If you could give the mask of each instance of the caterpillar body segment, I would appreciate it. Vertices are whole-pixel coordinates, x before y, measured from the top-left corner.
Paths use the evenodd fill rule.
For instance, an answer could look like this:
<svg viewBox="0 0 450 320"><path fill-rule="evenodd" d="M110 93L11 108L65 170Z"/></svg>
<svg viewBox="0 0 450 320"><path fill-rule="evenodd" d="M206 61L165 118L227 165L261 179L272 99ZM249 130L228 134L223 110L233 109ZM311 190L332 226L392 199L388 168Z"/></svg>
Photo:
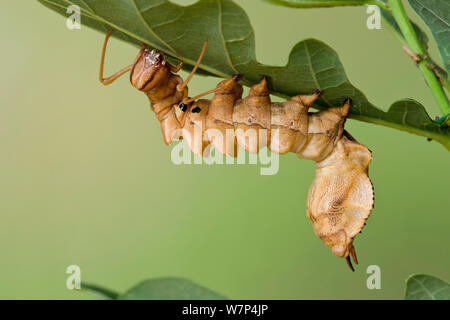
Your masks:
<svg viewBox="0 0 450 320"><path fill-rule="evenodd" d="M238 144L244 149L252 153L257 153L260 149L265 147L269 143L270 137L271 109L271 104L269 91L267 87L267 77L262 77L261 82L251 87L248 96L235 102L233 110L233 122Z"/></svg>
<svg viewBox="0 0 450 320"><path fill-rule="evenodd" d="M186 112L184 123L179 123L180 126L182 126L182 138L188 145L193 153L202 156L209 156L204 150L209 146L210 142L206 133L207 126L206 125L206 116L208 113L211 102L211 100L201 99L196 101L190 106ZM175 106L172 108L176 108L179 106Z"/></svg>
<svg viewBox="0 0 450 320"><path fill-rule="evenodd" d="M229 156L236 157L237 155L237 144L234 129L233 116L235 103L242 98L243 89L241 84L236 83L240 76L235 76L232 78L221 82L217 85L215 93L211 100L211 104L208 112L206 116L206 127L209 128L206 133L209 141L218 151Z"/></svg>
<svg viewBox="0 0 450 320"><path fill-rule="evenodd" d="M351 101L347 99L342 107L332 108L318 112L309 114L308 123L308 141L300 152L297 153L300 158L310 159L317 162L326 158L331 152L342 135L346 118L349 110Z"/></svg>
<svg viewBox="0 0 450 320"><path fill-rule="evenodd" d="M371 153L366 147L358 143L343 129L349 111L351 100L345 100L342 107L331 108L313 113L308 111L321 92L317 89L309 95L299 95L281 103L272 103L267 85L267 77L263 76L260 83L251 86L248 97L242 97L243 89L239 82L239 75L220 82L216 88L191 98L188 95L187 85L198 67L206 49L205 43L199 58L191 73L185 81L175 73L181 69L181 64L175 67L166 62L163 56L155 50L150 51L143 45L132 65L107 78L103 78L103 65L106 46L110 33L108 33L103 49L100 71L100 79L106 86L125 73L128 68L132 85L146 94L161 126L164 142L169 145L175 138L183 138L194 154L207 157L212 146L222 154L237 157L237 146L255 154L262 148L267 147L273 152L283 154L290 152L296 153L299 158L309 159L316 162L316 176L308 194L306 214L311 221L316 235L339 257L345 258L353 271L350 255L357 264L356 252L353 243L355 237L362 229L373 207L373 188L368 175L368 166L372 158ZM200 98L210 93L214 93L211 100Z"/></svg>

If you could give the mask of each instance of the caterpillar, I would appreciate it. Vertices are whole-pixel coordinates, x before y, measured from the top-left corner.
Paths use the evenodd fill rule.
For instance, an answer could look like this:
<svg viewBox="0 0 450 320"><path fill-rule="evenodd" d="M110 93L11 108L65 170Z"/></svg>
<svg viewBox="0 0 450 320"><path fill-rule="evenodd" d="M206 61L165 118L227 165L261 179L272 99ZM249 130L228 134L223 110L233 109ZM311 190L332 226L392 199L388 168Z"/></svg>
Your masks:
<svg viewBox="0 0 450 320"><path fill-rule="evenodd" d="M130 72L130 81L133 86L147 95L150 101L150 107L160 123L164 142L168 145L178 136L185 140L193 153L207 157L211 146L224 155L237 157L237 145L252 153L256 153L262 148L266 147L272 151L281 154L293 152L300 158L316 161L316 175L308 193L306 214L312 223L314 232L331 250L336 256L345 258L350 269L354 271L350 256L358 264L355 248L353 242L356 235L360 233L374 205L373 187L368 175L368 167L372 157L370 150L358 142L343 128L350 109L351 99L345 99L342 107L334 107L312 113L308 110L321 95L321 90L314 90L310 95L298 95L283 103L272 103L267 83L268 77L263 75L260 82L252 86L247 97L243 98L243 86L239 84L240 76L236 75L219 83L214 89L190 98L187 85L199 66L207 47L206 41L192 71L184 81L177 73L182 67L182 61L176 66L170 64L160 51L150 50L144 43L132 64L107 78L102 77L107 44L112 31L105 36L100 65L100 81L106 86L127 72ZM201 98L210 93L214 94L211 100ZM200 132L200 139L195 139L195 131Z"/></svg>

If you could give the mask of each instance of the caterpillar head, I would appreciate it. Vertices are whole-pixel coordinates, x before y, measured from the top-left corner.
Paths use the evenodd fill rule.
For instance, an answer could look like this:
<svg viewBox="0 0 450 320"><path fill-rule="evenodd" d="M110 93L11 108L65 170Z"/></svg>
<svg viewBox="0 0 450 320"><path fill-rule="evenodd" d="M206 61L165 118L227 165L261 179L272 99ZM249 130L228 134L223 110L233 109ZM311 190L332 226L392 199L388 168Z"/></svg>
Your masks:
<svg viewBox="0 0 450 320"><path fill-rule="evenodd" d="M139 53L134 62L131 71L130 76L130 80L133 86L137 88L139 91L147 92L154 88L170 75L170 70L165 59L162 54L155 50L150 50L144 47Z"/></svg>

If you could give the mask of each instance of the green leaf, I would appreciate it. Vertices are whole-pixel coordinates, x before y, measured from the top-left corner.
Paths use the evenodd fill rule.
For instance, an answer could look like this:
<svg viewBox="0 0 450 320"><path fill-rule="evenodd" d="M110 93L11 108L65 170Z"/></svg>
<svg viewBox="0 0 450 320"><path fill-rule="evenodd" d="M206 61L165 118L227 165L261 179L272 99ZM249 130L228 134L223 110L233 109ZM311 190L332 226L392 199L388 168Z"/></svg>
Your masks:
<svg viewBox="0 0 450 320"><path fill-rule="evenodd" d="M372 5L378 5L382 7L386 7L384 1L380 0L264 0L264 1L283 6L301 8L325 7L346 6L351 6Z"/></svg>
<svg viewBox="0 0 450 320"><path fill-rule="evenodd" d="M308 39L297 43L291 51L287 65L282 67L264 65L257 62L255 52L255 37L247 15L241 8L230 0L200 0L192 5L183 7L164 0L38 0L43 4L65 16L67 5L78 4L82 10L81 23L104 32L110 29L116 29L113 35L138 46L144 42L172 57L183 61L187 69L191 68L197 59L204 41L208 39L208 50L200 66L203 72L226 79L234 74L242 74L245 86L257 83L261 74L270 75L269 88L273 94L285 98L299 94L308 94L315 89L321 89L323 94L315 106L320 109L341 105L343 97L350 97L353 101L350 117L359 120L379 124L420 135L439 141L450 150L450 134L447 126L433 123L421 105L417 102L410 100L399 102L403 107L403 113L399 115L397 109L384 112L372 105L362 93L350 83L336 52L324 43L314 39Z"/></svg>
<svg viewBox="0 0 450 320"><path fill-rule="evenodd" d="M81 289L89 292L93 294L94 298L94 299L103 300L113 300L118 299L119 295L119 294L113 291L93 284L85 283L81 283Z"/></svg>
<svg viewBox="0 0 450 320"><path fill-rule="evenodd" d="M408 279L407 278L405 297L406 300L450 300L450 285L446 282L440 279L433 276L421 274L411 275Z"/></svg>
<svg viewBox="0 0 450 320"><path fill-rule="evenodd" d="M213 291L198 285L189 280L180 278L161 278L155 279L146 280L137 285L129 290L119 298L126 300L223 300L227 299L226 297Z"/></svg>
<svg viewBox="0 0 450 320"><path fill-rule="evenodd" d="M400 29L392 14L385 10L381 10L381 14L384 20L388 25L391 30L403 44L407 44ZM428 37L422 29L413 22L411 22L413 26L415 32L420 42L422 48L427 52L429 47L428 44L429 40ZM443 80L445 80L443 84L449 91L450 89L449 83L447 81L448 77L448 73L429 57L427 58L431 63L439 72Z"/></svg>
<svg viewBox="0 0 450 320"><path fill-rule="evenodd" d="M424 107L416 101L411 99L402 99L392 104L388 112L381 115L379 121L387 121L399 124L398 129L404 130L412 133L416 133L414 128L421 127L429 132L434 132L434 138L443 144L446 148L450 150L450 140L438 140L443 136L449 136L449 128L447 123L433 120L429 117ZM374 123L384 124L383 123L374 121ZM429 139L433 139L431 135Z"/></svg>
<svg viewBox="0 0 450 320"><path fill-rule="evenodd" d="M408 0L411 6L422 19L429 28L436 42L445 67L448 72L450 69L450 2L441 0Z"/></svg>
<svg viewBox="0 0 450 320"><path fill-rule="evenodd" d="M392 29L392 30L397 36L401 38L402 42L404 42L405 41L401 31L398 25L393 16L390 12L385 10L381 10L381 15ZM417 35L423 49L426 51L428 50L428 41L429 41L428 37L422 29L413 22L411 22L413 26L414 30Z"/></svg>

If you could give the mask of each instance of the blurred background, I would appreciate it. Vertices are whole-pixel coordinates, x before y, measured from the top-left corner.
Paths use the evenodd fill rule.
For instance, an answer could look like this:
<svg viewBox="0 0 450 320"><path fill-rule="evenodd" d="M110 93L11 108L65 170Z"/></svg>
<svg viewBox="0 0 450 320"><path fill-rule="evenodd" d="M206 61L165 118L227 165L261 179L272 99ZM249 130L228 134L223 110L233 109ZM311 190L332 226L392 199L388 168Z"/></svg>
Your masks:
<svg viewBox="0 0 450 320"><path fill-rule="evenodd" d="M234 299L398 299L403 297L405 280L411 273L424 272L450 281L448 182L449 154L442 145L408 133L353 120L347 121L347 130L374 152L369 174L375 186L376 204L363 233L356 238L355 244L360 262L355 273L350 272L344 260L336 257L315 235L305 213L307 191L314 178L314 162L298 159L292 154L280 157L280 171L274 176L260 176L258 165L174 165L170 158L171 148L164 145L158 123L145 96L132 87L126 76L106 88L98 82L99 61L104 35L85 27L80 30L67 30L65 18L33 1L1 1L0 5L1 67L0 86L0 299L90 299L88 294L66 289L67 265L80 265L82 279L121 292L147 278L170 276L185 277ZM386 110L393 101L407 97L422 102L433 119L439 112L420 72L402 50L400 44L387 29L367 30L366 7L311 9L292 9L274 6L258 0L237 0L249 16L255 31L258 61L268 64L285 65L291 47L306 37L322 40L337 51L352 83L362 90L371 102ZM114 39L110 44L105 73L110 74L133 61L137 49ZM366 286L368 265L378 265L381 269L381 290L369 290ZM190 93L200 93L213 87L220 79L197 76L190 84ZM431 52L439 59L434 46Z"/></svg>

